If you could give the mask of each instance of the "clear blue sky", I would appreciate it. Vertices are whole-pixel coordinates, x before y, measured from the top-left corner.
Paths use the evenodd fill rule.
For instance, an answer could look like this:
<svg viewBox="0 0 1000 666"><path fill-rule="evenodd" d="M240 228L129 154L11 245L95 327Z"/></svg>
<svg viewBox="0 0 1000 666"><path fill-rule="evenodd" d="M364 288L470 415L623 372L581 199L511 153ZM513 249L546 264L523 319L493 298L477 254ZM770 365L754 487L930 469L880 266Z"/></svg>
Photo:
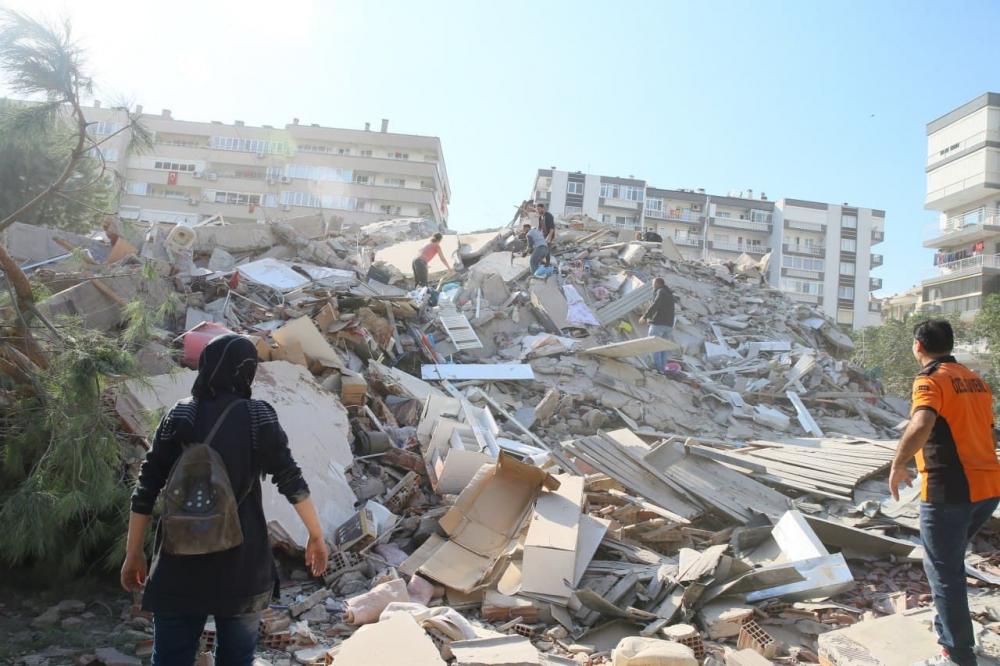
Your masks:
<svg viewBox="0 0 1000 666"><path fill-rule="evenodd" d="M391 131L441 136L452 187L451 225L461 231L493 226L509 221L515 204L528 195L536 169L549 166L609 175L634 175L662 187L702 187L717 193L750 188L755 192L886 209L885 267L874 272L885 279L884 295L918 284L932 254L921 247L923 227L936 218L923 208L926 122L987 91L1000 91L995 26L1000 25L1000 2L989 0L838 2L455 2L284 0L277 2L226 0L141 3L112 0L0 0L0 5L73 19L101 87L99 98L129 95L151 112L169 107L177 118L282 125L297 116L304 123L360 128L388 117Z"/></svg>

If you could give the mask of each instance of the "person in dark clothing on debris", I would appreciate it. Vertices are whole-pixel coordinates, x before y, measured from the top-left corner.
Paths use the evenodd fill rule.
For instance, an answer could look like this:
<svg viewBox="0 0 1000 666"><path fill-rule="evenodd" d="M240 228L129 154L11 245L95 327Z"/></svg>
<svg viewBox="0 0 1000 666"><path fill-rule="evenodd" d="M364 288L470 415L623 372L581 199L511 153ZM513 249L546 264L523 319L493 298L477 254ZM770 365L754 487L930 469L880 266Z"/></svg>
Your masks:
<svg viewBox="0 0 1000 666"><path fill-rule="evenodd" d="M667 340L672 340L672 333L675 317L675 306L674 297L671 291L665 284L663 278L658 277L653 280L654 296L653 302L641 318L640 323L649 323L649 335L660 337ZM663 372L669 359L669 352L654 352L653 357L654 366L657 371Z"/></svg>
<svg viewBox="0 0 1000 666"><path fill-rule="evenodd" d="M142 609L153 613L154 639L152 666L192 665L208 614L215 617L218 665L251 666L262 613L267 607L277 583L277 570L270 548L262 502L261 479L269 473L281 494L292 503L309 533L304 559L313 575L319 576L327 567L327 548L309 488L291 454L287 438L270 403L251 399L251 387L257 368L257 349L247 337L231 334L215 338L203 350L191 397L179 401L161 421L141 469L131 502L126 557L121 573L122 587L133 592L145 587ZM242 403L231 409L210 445L222 458L235 495L245 499L237 508L243 535L243 544L223 551L202 555L174 555L163 551L162 523L157 528L153 559L148 577L142 542L156 501L185 445L202 441L228 406L236 401Z"/></svg>
<svg viewBox="0 0 1000 666"><path fill-rule="evenodd" d="M636 240L645 242L649 242L662 243L664 239L658 233L651 231L643 232L636 232Z"/></svg>
<svg viewBox="0 0 1000 666"><path fill-rule="evenodd" d="M978 663L974 648L975 635L970 615L966 584L966 550L970 542L991 518L1000 503L1000 463L996 450L998 439L992 407L993 396L989 387L977 374L957 362L953 355L954 335L951 325L946 320L932 320L919 323L914 330L913 354L923 368L913 382L911 420L901 439L891 467L889 482L893 498L898 501L900 484L912 485L908 466L914 456L921 476L920 536L924 549L923 563L935 608L934 628L943 653L913 666L973 666Z"/></svg>
<svg viewBox="0 0 1000 666"><path fill-rule="evenodd" d="M522 256L530 255L529 263L531 275L535 274L548 252L548 246L541 232L536 229L532 229L529 224L525 224L522 228L526 235L527 246L522 253Z"/></svg>
<svg viewBox="0 0 1000 666"><path fill-rule="evenodd" d="M550 266L551 262L551 252L554 242L554 238L556 226L553 215L547 211L546 204L540 203L535 207L539 217L538 231L543 235L547 248L546 255L542 263L546 266Z"/></svg>

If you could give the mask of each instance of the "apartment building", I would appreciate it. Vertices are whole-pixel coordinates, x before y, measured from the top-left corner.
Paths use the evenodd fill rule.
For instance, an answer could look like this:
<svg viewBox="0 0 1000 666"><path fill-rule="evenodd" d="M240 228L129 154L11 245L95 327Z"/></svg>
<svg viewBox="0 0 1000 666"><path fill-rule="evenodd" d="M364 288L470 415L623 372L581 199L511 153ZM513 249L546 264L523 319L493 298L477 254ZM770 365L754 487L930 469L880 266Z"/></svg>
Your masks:
<svg viewBox="0 0 1000 666"><path fill-rule="evenodd" d="M763 192L755 199L752 191L719 196L700 190L672 190L652 187L643 180L572 173L551 168L538 170L531 195L535 200L548 203L553 214L585 213L607 225L628 230L647 230L671 237L681 254L689 259L732 261L745 253L758 259L770 253L769 280L798 301L819 306L844 326L861 327L879 323L881 301L869 295L882 287L881 279L870 277L871 270L883 264L883 256L871 252L872 247L884 240L884 211L792 199L769 200Z"/></svg>
<svg viewBox="0 0 1000 666"><path fill-rule="evenodd" d="M345 227L398 217L425 217L447 227L450 188L440 139L433 137L389 133L387 120L383 120L380 131L342 129L300 124L298 118L283 127L250 127L243 123L197 122L174 119L168 109L158 115L142 114L142 124L155 134L154 151L126 158L127 132L122 132L122 114L97 103L85 110L94 139L103 142L98 149L109 166L122 174L128 183L118 211L122 217L150 222L170 222L193 224L220 213L228 223L253 223L304 215L321 210L342 219Z"/></svg>
<svg viewBox="0 0 1000 666"><path fill-rule="evenodd" d="M928 151L926 166L927 191L924 208L939 212L939 221L925 228L924 247L936 249L931 265L924 268L925 276L921 283L921 307L945 313L959 313L963 320L973 320L985 297L1000 291L1000 93L987 93L928 123L926 128Z"/></svg>

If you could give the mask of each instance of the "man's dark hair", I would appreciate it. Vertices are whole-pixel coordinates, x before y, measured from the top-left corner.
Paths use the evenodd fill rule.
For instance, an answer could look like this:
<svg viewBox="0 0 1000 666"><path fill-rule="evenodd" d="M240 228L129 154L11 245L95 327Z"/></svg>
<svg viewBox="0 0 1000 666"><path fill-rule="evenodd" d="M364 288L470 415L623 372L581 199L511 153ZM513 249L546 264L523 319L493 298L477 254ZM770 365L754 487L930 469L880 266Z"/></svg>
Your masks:
<svg viewBox="0 0 1000 666"><path fill-rule="evenodd" d="M526 229L530 230L531 228L531 224L526 223L522 225L522 229Z"/></svg>
<svg viewBox="0 0 1000 666"><path fill-rule="evenodd" d="M954 334L951 324L945 320L928 320L915 325L913 334L915 339L920 342L925 352L932 354L946 354L952 351L954 344Z"/></svg>
<svg viewBox="0 0 1000 666"><path fill-rule="evenodd" d="M665 286L665 280L661 277L655 277L652 284L653 284L654 290L658 285L661 286Z"/></svg>
<svg viewBox="0 0 1000 666"><path fill-rule="evenodd" d="M540 207L545 208L547 209L547 205L544 203L539 202L539 203L536 204L536 207Z"/></svg>

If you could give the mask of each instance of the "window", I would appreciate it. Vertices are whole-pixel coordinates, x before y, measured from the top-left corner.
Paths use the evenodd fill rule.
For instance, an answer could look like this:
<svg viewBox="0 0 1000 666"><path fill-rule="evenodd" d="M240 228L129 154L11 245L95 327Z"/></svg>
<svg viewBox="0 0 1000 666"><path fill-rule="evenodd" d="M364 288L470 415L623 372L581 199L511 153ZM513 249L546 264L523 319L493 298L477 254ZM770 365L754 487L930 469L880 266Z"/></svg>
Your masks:
<svg viewBox="0 0 1000 666"><path fill-rule="evenodd" d="M837 323L844 325L853 325L853 310L837 310Z"/></svg>
<svg viewBox="0 0 1000 666"><path fill-rule="evenodd" d="M195 140L175 139L162 139L157 137L155 141L156 144L169 146L199 148L197 147L204 147L200 142Z"/></svg>
<svg viewBox="0 0 1000 666"><path fill-rule="evenodd" d="M95 135L110 135L121 130L123 126L121 123L105 121L99 122L89 125L88 130Z"/></svg>
<svg viewBox="0 0 1000 666"><path fill-rule="evenodd" d="M284 154L286 149L284 142L271 141L254 139L242 139L231 137L213 137L211 146L215 149L245 152L251 152L261 154Z"/></svg>
<svg viewBox="0 0 1000 666"><path fill-rule="evenodd" d="M205 200L216 203L247 205L257 205L267 207L274 207L277 203L277 196L272 194L268 195L227 191L206 190L204 196Z"/></svg>
<svg viewBox="0 0 1000 666"><path fill-rule="evenodd" d="M380 205L380 212L384 214L392 214L397 215L401 214L401 206L384 205Z"/></svg>
<svg viewBox="0 0 1000 666"><path fill-rule="evenodd" d="M286 175L291 178L300 178L309 180L341 182L352 182L353 171L349 169L341 169L330 167L310 166L304 165L290 164L286 166Z"/></svg>
<svg viewBox="0 0 1000 666"><path fill-rule="evenodd" d="M601 183L600 196L604 198L619 199L642 202L644 197L644 188L636 186L627 186L609 183Z"/></svg>
<svg viewBox="0 0 1000 666"><path fill-rule="evenodd" d="M353 178L353 182L359 184L370 184L370 176L368 175L355 174Z"/></svg>
<svg viewBox="0 0 1000 666"><path fill-rule="evenodd" d="M613 222L612 215L602 214L600 215L602 223L611 225Z"/></svg>
<svg viewBox="0 0 1000 666"><path fill-rule="evenodd" d="M659 198L646 198L646 210L653 211L662 211L663 204L663 200Z"/></svg>
<svg viewBox="0 0 1000 666"><path fill-rule="evenodd" d="M336 196L330 195L319 196L304 192L288 191L281 192L281 204L286 205L345 210L353 211L357 210L358 204L357 198L353 197Z"/></svg>
<svg viewBox="0 0 1000 666"><path fill-rule="evenodd" d="M855 239L841 239L841 251L846 252L856 252L857 246Z"/></svg>
<svg viewBox="0 0 1000 666"><path fill-rule="evenodd" d="M755 222L770 223L772 222L772 213L765 211L755 209L750 211L750 219Z"/></svg>
<svg viewBox="0 0 1000 666"><path fill-rule="evenodd" d="M164 190L158 195L169 199L186 200L190 198L189 194L183 191L177 190Z"/></svg>
<svg viewBox="0 0 1000 666"><path fill-rule="evenodd" d="M193 163L178 163L162 161L156 161L154 164L154 169L182 172L194 172L197 166Z"/></svg>
<svg viewBox="0 0 1000 666"><path fill-rule="evenodd" d="M107 163L112 162L117 162L119 154L119 149L97 147L88 151L89 156L95 159L103 158L103 161Z"/></svg>
<svg viewBox="0 0 1000 666"><path fill-rule="evenodd" d="M283 174L283 169L280 167L267 167L265 171L265 175L267 179L273 181L279 179Z"/></svg>
<svg viewBox="0 0 1000 666"><path fill-rule="evenodd" d="M786 268L791 268L795 269L808 270L820 272L824 270L824 263L822 259L816 259L788 256L782 257L782 266Z"/></svg>
<svg viewBox="0 0 1000 666"><path fill-rule="evenodd" d="M327 146L306 144L304 145L298 145L298 151L301 152L312 153L327 154L332 153L332 148Z"/></svg>
<svg viewBox="0 0 1000 666"><path fill-rule="evenodd" d="M840 286L838 289L838 297L842 299L854 299L854 287L846 286Z"/></svg>
<svg viewBox="0 0 1000 666"><path fill-rule="evenodd" d="M846 262L840 262L840 275L850 276L854 276L856 273L856 266L854 263Z"/></svg>
<svg viewBox="0 0 1000 666"><path fill-rule="evenodd" d="M373 153L372 150L361 150L360 152L359 150L359 155L363 157L372 157Z"/></svg>
<svg viewBox="0 0 1000 666"><path fill-rule="evenodd" d="M820 295L822 286L822 283L803 280L785 279L781 282L783 291L802 294Z"/></svg>
<svg viewBox="0 0 1000 666"><path fill-rule="evenodd" d="M717 211L715 217L722 218L729 218L731 217L731 213L726 211Z"/></svg>
<svg viewBox="0 0 1000 666"><path fill-rule="evenodd" d="M421 189L429 190L433 190L434 188L434 183L430 181L421 181L420 184Z"/></svg>
<svg viewBox="0 0 1000 666"><path fill-rule="evenodd" d="M636 217L632 216L615 216L615 225L620 227L627 228L634 228L636 225Z"/></svg>
<svg viewBox="0 0 1000 666"><path fill-rule="evenodd" d="M405 160L409 159L408 153L394 152L390 152L386 154L390 159ZM372 151L368 151L369 153Z"/></svg>
<svg viewBox="0 0 1000 666"><path fill-rule="evenodd" d="M127 188L129 194L140 196L146 196L149 188L148 184L143 182L129 182Z"/></svg>
<svg viewBox="0 0 1000 666"><path fill-rule="evenodd" d="M385 185L392 187L405 187L405 179L393 178L385 178Z"/></svg>
<svg viewBox="0 0 1000 666"><path fill-rule="evenodd" d="M565 206L564 211L565 214L581 213L583 212L582 207L578 206Z"/></svg>
<svg viewBox="0 0 1000 666"><path fill-rule="evenodd" d="M340 148L336 151L338 155L349 156L351 155L351 150L348 148Z"/></svg>
<svg viewBox="0 0 1000 666"><path fill-rule="evenodd" d="M841 224L842 228L846 228L857 229L857 215L852 215L842 214Z"/></svg>
<svg viewBox="0 0 1000 666"><path fill-rule="evenodd" d="M573 181L569 181L567 185L567 194L573 194L582 195L584 190L584 183L580 182Z"/></svg>

